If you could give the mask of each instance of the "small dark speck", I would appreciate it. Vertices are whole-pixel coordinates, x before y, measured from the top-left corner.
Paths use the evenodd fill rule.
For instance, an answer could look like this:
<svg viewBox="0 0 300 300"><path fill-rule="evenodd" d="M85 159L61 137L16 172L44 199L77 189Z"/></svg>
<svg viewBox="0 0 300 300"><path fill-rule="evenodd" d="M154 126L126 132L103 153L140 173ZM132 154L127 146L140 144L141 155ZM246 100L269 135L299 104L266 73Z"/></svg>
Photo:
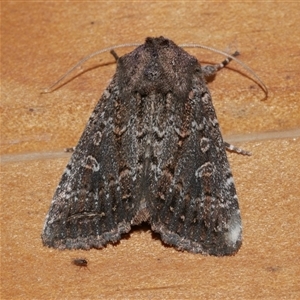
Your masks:
<svg viewBox="0 0 300 300"><path fill-rule="evenodd" d="M281 267L279 266L269 266L271 267L267 267L266 270L270 272L276 272L281 270Z"/></svg>
<svg viewBox="0 0 300 300"><path fill-rule="evenodd" d="M82 258L76 258L72 260L72 264L73 264L80 267L80 268L83 267L88 268L88 261L86 259Z"/></svg>

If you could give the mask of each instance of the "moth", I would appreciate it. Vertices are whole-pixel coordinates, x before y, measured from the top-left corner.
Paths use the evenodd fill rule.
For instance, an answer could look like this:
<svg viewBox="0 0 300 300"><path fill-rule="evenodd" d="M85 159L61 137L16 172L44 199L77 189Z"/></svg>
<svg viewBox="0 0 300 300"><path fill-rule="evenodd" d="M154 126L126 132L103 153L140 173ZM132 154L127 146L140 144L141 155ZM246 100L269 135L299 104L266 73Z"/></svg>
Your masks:
<svg viewBox="0 0 300 300"><path fill-rule="evenodd" d="M42 240L44 245L60 249L80 249L101 248L110 242L115 243L121 239L121 235L130 231L132 226L148 221L152 230L160 234L162 241L180 250L217 256L234 255L242 244L242 229L240 212L235 186L225 150L226 148L239 150L223 141L210 93L205 80L227 64L230 58L217 65L201 66L195 57L189 54L169 39L162 37L146 39L144 43L128 54L117 58L117 70L94 110L63 174L55 193L43 227Z"/></svg>

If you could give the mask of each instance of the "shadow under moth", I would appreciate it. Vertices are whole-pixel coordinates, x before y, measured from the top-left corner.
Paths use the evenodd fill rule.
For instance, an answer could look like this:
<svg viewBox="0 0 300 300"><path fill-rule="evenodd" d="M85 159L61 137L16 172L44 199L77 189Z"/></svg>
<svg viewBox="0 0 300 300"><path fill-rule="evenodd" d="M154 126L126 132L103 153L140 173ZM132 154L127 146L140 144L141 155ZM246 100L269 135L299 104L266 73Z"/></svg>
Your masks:
<svg viewBox="0 0 300 300"><path fill-rule="evenodd" d="M160 234L162 241L180 250L217 256L234 255L242 244L242 227L239 206L233 179L225 150L229 148L243 154L247 153L228 144L223 141L210 93L204 79L213 75L230 61L232 57L217 65L201 66L195 57L189 54L170 40L163 37L146 39L144 43L128 54L117 58L117 70L94 110L63 174L53 198L49 212L46 218L42 236L43 245L61 249L80 249L101 248L110 242L114 243L121 239L121 235L130 231L132 226L145 222L149 223L152 230Z"/></svg>

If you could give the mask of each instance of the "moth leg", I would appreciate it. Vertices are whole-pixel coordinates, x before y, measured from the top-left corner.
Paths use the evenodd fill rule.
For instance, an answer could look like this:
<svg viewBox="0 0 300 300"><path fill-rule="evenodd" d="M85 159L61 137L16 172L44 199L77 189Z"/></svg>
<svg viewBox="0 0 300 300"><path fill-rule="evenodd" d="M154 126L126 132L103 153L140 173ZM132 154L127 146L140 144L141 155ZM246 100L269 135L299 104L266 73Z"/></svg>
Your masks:
<svg viewBox="0 0 300 300"><path fill-rule="evenodd" d="M228 57L225 60L218 64L214 65L207 65L202 67L202 70L204 74L204 77L210 77L216 74L216 73L227 65L228 65L231 60L232 62L232 58ZM236 51L231 55L235 57L239 55L240 53L237 51Z"/></svg>
<svg viewBox="0 0 300 300"><path fill-rule="evenodd" d="M251 152L244 150L234 146L235 145L230 144L226 142L223 142L224 144L225 149L229 151L234 152L239 154L251 156Z"/></svg>
<svg viewBox="0 0 300 300"><path fill-rule="evenodd" d="M112 54L116 61L118 61L119 57L116 52L112 49L110 52Z"/></svg>
<svg viewBox="0 0 300 300"><path fill-rule="evenodd" d="M69 147L64 149L64 152L69 153L71 153L75 151L75 146L73 147Z"/></svg>

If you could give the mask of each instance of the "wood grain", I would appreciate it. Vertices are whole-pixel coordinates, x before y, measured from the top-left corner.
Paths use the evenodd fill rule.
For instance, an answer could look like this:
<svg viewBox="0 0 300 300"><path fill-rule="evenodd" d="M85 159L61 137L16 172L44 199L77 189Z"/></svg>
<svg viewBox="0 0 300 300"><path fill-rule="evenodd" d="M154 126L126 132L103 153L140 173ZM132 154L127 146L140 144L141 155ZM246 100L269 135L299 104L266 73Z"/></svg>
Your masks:
<svg viewBox="0 0 300 300"><path fill-rule="evenodd" d="M300 51L299 3L269 2L254 3L216 2L146 2L73 2L2 2L1 14L1 261L1 299L300 299L299 233L300 223L299 155L300 151L300 75L299 71ZM159 236L152 234L149 226L137 227L117 245L111 245L101 250L79 251L59 251L43 247L40 238L43 224L53 193L69 157L62 149L76 145L91 112L115 70L114 58L108 53L89 61L61 86L50 94L39 94L84 56L105 47L130 42L143 42L146 36L161 36L170 38L178 44L190 42L199 43L230 51L238 49L241 53L240 59L253 68L269 88L269 98L263 101L264 93L247 72L234 63L223 71L209 84L223 134L234 141L236 136L245 137L246 142L236 145L253 152L251 158L229 154L241 206L244 230L243 246L235 257L218 258L179 252L161 243ZM204 63L221 61L222 57L202 50L186 49ZM89 270L78 268L71 263L76 256L89 260ZM121 55L132 49L123 49L116 52Z"/></svg>

